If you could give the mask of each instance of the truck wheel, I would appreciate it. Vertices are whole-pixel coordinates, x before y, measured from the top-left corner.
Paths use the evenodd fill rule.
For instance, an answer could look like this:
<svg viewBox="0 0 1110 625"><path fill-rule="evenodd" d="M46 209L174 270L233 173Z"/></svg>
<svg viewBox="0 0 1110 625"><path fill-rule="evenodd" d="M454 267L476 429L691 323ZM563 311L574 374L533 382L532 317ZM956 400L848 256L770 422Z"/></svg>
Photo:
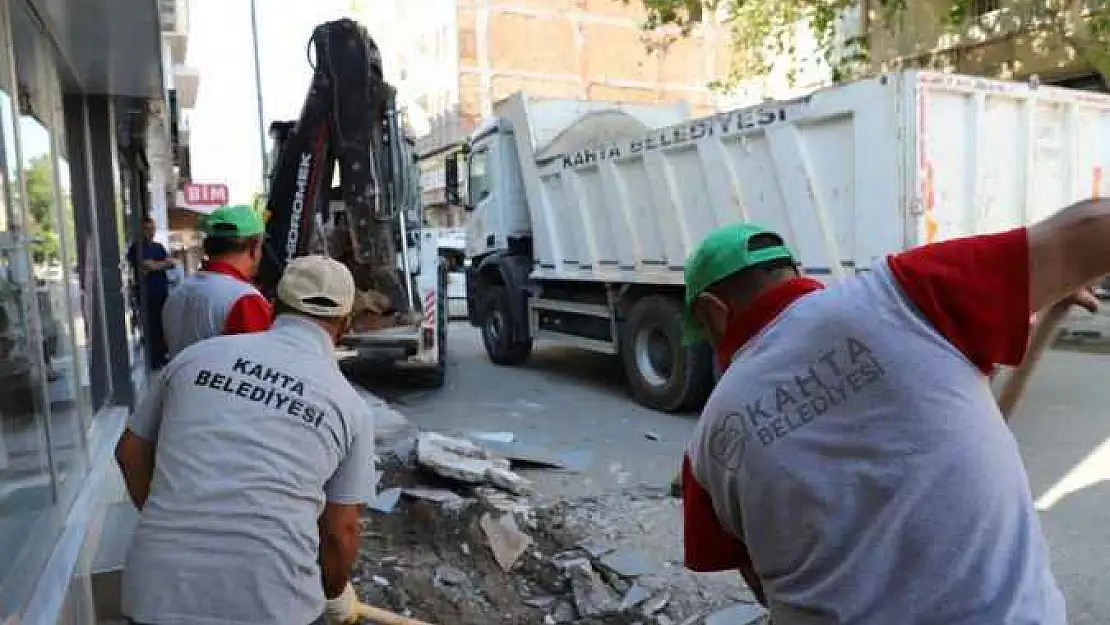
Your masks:
<svg viewBox="0 0 1110 625"><path fill-rule="evenodd" d="M481 313L481 329L484 346L491 361L499 365L519 365L524 363L530 355L533 343L530 339L523 341L513 340L513 323L518 322L512 318L508 294L504 286L498 285L488 286L482 300Z"/></svg>
<svg viewBox="0 0 1110 625"><path fill-rule="evenodd" d="M624 369L634 397L638 403L654 409L672 412L698 407L705 401L713 385L712 352L706 344L690 347L683 344L683 312L680 305L673 299L660 296L650 296L637 301L624 324L620 350Z"/></svg>

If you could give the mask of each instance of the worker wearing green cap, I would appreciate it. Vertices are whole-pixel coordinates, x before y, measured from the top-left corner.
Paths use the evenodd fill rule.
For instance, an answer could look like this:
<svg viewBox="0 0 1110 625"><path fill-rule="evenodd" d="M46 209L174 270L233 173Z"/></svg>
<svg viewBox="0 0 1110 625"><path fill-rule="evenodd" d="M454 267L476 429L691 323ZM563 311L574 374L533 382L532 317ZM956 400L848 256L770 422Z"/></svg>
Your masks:
<svg viewBox="0 0 1110 625"><path fill-rule="evenodd" d="M683 461L685 566L696 571L739 570L775 623L826 625L1066 623L1063 599L1050 570L1046 547L1019 451L988 385L996 365L1021 365L1028 344L1031 313L1058 304L1098 309L1091 291L1079 288L1110 272L1110 202L1093 200L1065 208L1044 222L995 234L948 240L881 258L870 267L828 286L799 274L798 259L778 233L750 224L731 224L710 233L685 262L687 338L710 342L724 371L701 416ZM833 273L810 256L807 274Z"/></svg>
<svg viewBox="0 0 1110 625"><path fill-rule="evenodd" d="M223 206L201 219L200 227L204 236L203 248L207 258L200 271L187 279L171 293L163 309L163 321L171 357L195 342L217 335L259 332L269 328L272 320L272 307L252 283L262 258L264 224L261 215L252 207L245 205Z"/></svg>

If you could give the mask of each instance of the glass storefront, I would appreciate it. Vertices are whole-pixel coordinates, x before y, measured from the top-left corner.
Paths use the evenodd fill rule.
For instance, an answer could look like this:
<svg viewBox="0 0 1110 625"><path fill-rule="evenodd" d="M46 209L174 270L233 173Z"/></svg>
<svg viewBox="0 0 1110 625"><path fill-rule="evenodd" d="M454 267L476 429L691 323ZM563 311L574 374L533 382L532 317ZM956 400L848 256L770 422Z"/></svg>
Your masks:
<svg viewBox="0 0 1110 625"><path fill-rule="evenodd" d="M159 123L157 102L165 93L151 86L162 69L160 38L146 42L150 55L136 54L131 41L104 70L71 61L83 53L100 54L114 30L91 27L78 38L45 32L77 6L107 16L123 11L105 0L93 11L85 0L33 3L28 0L0 0L0 623L95 623L93 586L112 559L103 555L106 508L128 503L111 454L139 389L145 382L142 327L127 299L134 291L126 251L138 234L140 217L149 206L147 144L169 134L161 125L153 136L147 130L150 119ZM136 32L158 27L160 5L151 7L132 7L127 16ZM125 544L126 534L112 544ZM127 74L131 82L116 82Z"/></svg>
<svg viewBox="0 0 1110 625"><path fill-rule="evenodd" d="M35 571L46 563L41 553L42 535L34 530L48 524L55 500L47 427L49 419L48 398L45 390L51 377L42 356L50 351L53 329L39 327L39 313L43 304L34 254L42 245L35 242L37 226L27 218L25 205L36 200L28 194L42 191L32 179L29 187L24 176L27 161L21 156L20 143L27 140L17 135L27 125L19 111L19 101L27 96L15 78L10 31L5 10L0 6L0 130L3 134L3 228L0 232L0 303L4 311L0 318L0 448L0 552L11 556L0 559L0 618L5 617L4 608L14 609L19 606L7 605L26 592L22 574ZM52 165L47 162L38 167L52 177Z"/></svg>
<svg viewBox="0 0 1110 625"><path fill-rule="evenodd" d="M85 286L94 284L77 273L80 244L91 239L76 228L59 67L52 46L22 2L0 2L0 279L0 555L0 623L21 610L62 529L65 518L89 473L88 433L93 411L90 395L88 306L101 301L94 293L85 293Z"/></svg>

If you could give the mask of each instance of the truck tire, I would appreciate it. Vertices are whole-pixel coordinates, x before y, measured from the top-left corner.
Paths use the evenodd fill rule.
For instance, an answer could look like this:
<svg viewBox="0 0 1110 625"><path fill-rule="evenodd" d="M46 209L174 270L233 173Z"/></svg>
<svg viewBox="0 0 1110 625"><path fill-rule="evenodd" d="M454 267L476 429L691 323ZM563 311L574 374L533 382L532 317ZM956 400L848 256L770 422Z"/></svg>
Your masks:
<svg viewBox="0 0 1110 625"><path fill-rule="evenodd" d="M486 288L481 300L482 304L480 308L482 337L484 346L491 361L495 364L513 366L523 364L529 357L532 347L531 339L522 341L513 339L512 324L523 322L513 318L507 291L503 285L491 285Z"/></svg>
<svg viewBox="0 0 1110 625"><path fill-rule="evenodd" d="M633 396L638 403L653 409L674 412L699 407L704 403L714 383L712 353L707 345L687 346L683 344L683 312L679 303L673 299L661 296L648 296L636 302L624 324L620 349L622 362Z"/></svg>

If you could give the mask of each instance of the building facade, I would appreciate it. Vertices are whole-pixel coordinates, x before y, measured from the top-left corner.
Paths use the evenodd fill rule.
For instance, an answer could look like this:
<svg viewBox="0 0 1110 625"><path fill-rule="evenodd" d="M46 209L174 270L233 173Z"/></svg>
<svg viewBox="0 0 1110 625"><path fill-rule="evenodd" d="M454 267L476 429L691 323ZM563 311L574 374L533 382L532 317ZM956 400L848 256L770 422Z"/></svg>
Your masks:
<svg viewBox="0 0 1110 625"><path fill-rule="evenodd" d="M670 31L646 34L641 27L645 17L640 0L625 3L618 0L374 0L360 14L381 49L388 79L397 86L410 123L418 136L417 149L423 153L462 139L492 110L495 103L519 90L537 98L600 100L627 103L659 103L688 102L693 115L713 111L719 99L708 85L725 74L731 59L728 32L712 22L701 23L687 38ZM429 213L432 225L457 226L460 212L441 205Z"/></svg>
<svg viewBox="0 0 1110 625"><path fill-rule="evenodd" d="M143 214L152 214L164 239L168 234L167 201L175 184L174 97L191 86L176 81L186 74L175 69L187 27L176 25L185 0L0 0L0 624L95 623L99 617L93 590L109 493L119 498L112 486L112 450L146 377L142 329L134 312L135 285L126 259L128 246L136 240Z"/></svg>
<svg viewBox="0 0 1110 625"><path fill-rule="evenodd" d="M867 35L869 61L873 71L914 67L1015 80L1025 80L1035 76L1043 83L1101 91L1108 90L1104 78L1063 34L1067 31L1068 9L1075 9L1074 15L1083 17L1090 10L1105 10L1101 4L1084 0L1071 0L1056 4L1023 0L971 0L966 15L955 18L949 13L953 3L947 0L929 0L907 3L904 11L891 18L884 17L878 0L863 0L861 31ZM1105 46L1091 41L1101 55Z"/></svg>

